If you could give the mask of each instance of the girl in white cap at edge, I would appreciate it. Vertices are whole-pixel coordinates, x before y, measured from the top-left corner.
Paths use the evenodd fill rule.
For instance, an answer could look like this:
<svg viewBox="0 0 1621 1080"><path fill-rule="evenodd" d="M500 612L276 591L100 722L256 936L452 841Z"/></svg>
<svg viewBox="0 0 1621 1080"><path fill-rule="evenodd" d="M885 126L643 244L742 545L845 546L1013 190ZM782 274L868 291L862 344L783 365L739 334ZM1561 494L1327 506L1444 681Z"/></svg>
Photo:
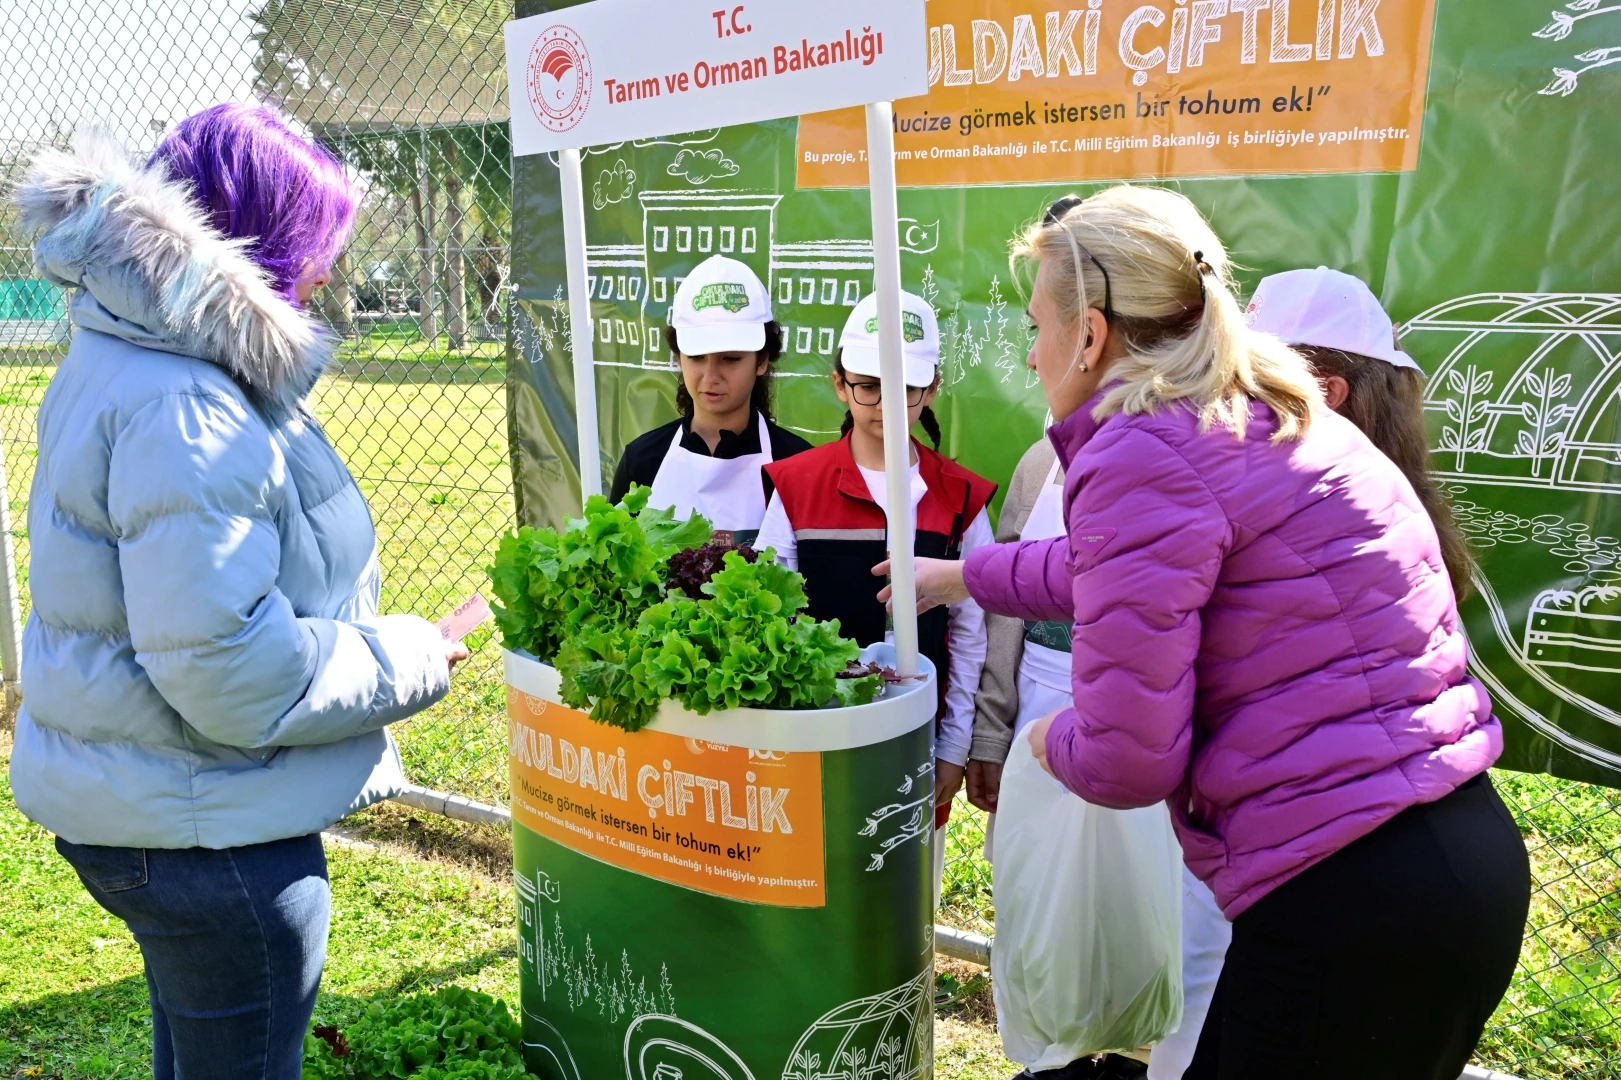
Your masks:
<svg viewBox="0 0 1621 1080"><path fill-rule="evenodd" d="M1354 276L1325 267L1289 271L1267 277L1259 283L1246 312L1251 328L1272 335L1302 354L1311 365L1330 408L1351 421L1403 472L1434 523L1453 588L1460 602L1473 592L1471 575L1477 564L1465 538L1456 525L1450 505L1431 475L1429 446L1423 415L1424 372L1400 347L1391 319L1366 284Z"/></svg>
<svg viewBox="0 0 1621 1080"><path fill-rule="evenodd" d="M710 520L721 539L738 544L751 544L766 508L761 466L810 449L810 443L772 422L770 399L770 368L782 351L782 332L773 318L768 292L755 273L744 263L717 254L701 262L680 284L671 305L666 337L681 372L677 396L680 418L641 435L627 446L614 475L609 498L618 503L634 483L652 488L649 506L673 509L680 518L696 510Z"/></svg>
<svg viewBox="0 0 1621 1080"><path fill-rule="evenodd" d="M886 640L886 607L876 599L874 568L888 559L885 473L876 296L870 295L854 308L843 329L833 371L834 390L849 410L841 438L788 461L775 462L764 467L773 490L755 546L758 550L775 549L777 561L802 573L811 617L840 620L842 634L863 646ZM937 452L941 435L930 408L939 386L939 332L934 310L921 296L902 293L903 352L909 425L921 425L936 445L933 450L912 438L911 485L916 521L913 551L920 557L958 559L995 540L986 509L997 486ZM943 870L944 831L952 799L961 786L970 745L976 693L986 649L983 611L971 599L918 616L919 651L934 663L940 682L935 770L935 899Z"/></svg>

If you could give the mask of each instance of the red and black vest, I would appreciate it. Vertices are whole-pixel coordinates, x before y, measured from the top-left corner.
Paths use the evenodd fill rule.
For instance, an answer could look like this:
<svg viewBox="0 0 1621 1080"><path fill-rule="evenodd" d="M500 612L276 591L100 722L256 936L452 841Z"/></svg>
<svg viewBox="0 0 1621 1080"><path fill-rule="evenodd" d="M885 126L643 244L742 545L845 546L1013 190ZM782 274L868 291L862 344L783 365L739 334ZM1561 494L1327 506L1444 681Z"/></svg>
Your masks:
<svg viewBox="0 0 1621 1080"><path fill-rule="evenodd" d="M887 613L876 597L884 583L871 570L887 558L886 514L872 496L854 459L848 436L787 459L764 465L795 533L799 571L805 579L809 615L819 620L839 619L842 634L864 646L884 640ZM927 491L916 507L917 529L914 556L939 559L960 559L963 533L994 496L996 485L913 440ZM947 637L948 609L941 607L918 616L919 649L936 667L942 708L949 660Z"/></svg>

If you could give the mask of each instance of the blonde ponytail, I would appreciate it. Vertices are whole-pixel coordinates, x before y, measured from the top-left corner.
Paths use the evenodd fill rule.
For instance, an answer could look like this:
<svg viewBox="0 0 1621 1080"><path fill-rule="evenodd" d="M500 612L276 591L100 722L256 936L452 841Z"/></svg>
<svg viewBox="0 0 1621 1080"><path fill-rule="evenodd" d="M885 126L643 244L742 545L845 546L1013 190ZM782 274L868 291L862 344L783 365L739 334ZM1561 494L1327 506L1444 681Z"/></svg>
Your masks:
<svg viewBox="0 0 1621 1080"><path fill-rule="evenodd" d="M1303 359L1274 338L1249 330L1237 301L1232 271L1224 246L1194 205L1182 195L1160 188L1120 185L1073 204L1060 215L1031 226L1012 246L1014 273L1038 267L1063 318L1075 326L1086 308L1109 306L1111 337L1118 337L1125 351L1114 359L1094 418L1152 412L1164 404L1186 400L1198 410L1203 427L1226 427L1241 438L1247 428L1251 400L1265 403L1278 418L1274 442L1299 439L1322 401L1320 388Z"/></svg>

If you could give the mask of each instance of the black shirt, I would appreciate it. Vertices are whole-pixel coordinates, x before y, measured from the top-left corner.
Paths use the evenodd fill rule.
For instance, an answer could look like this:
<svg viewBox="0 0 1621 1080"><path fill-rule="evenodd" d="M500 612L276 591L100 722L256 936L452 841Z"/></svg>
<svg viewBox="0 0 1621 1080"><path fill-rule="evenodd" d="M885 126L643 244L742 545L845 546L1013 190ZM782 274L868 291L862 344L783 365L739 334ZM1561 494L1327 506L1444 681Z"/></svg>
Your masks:
<svg viewBox="0 0 1621 1080"><path fill-rule="evenodd" d="M682 418L645 433L628 444L615 470L609 500L616 503L622 500L632 484L651 487L678 428L683 431L681 447L691 453L725 460L760 453L757 415L752 412L743 432L722 431L716 448L712 455L704 439L691 431L689 418ZM768 420L767 427L773 460L781 460L813 448L806 440Z"/></svg>

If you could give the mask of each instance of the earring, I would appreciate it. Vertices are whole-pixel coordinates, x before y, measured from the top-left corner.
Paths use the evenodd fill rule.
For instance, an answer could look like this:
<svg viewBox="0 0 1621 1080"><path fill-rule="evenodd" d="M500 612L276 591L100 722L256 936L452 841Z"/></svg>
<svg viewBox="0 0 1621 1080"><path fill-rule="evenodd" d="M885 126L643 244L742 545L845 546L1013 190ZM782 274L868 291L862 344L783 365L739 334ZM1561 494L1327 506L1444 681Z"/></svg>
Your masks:
<svg viewBox="0 0 1621 1080"><path fill-rule="evenodd" d="M1089 367L1086 362L1083 360L1079 362L1079 368L1080 372L1085 373L1089 372Z"/></svg>

